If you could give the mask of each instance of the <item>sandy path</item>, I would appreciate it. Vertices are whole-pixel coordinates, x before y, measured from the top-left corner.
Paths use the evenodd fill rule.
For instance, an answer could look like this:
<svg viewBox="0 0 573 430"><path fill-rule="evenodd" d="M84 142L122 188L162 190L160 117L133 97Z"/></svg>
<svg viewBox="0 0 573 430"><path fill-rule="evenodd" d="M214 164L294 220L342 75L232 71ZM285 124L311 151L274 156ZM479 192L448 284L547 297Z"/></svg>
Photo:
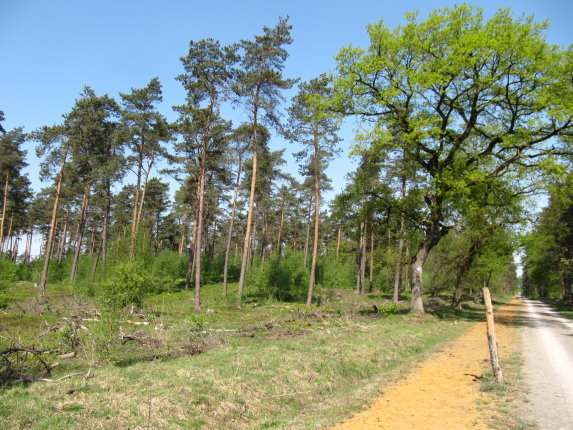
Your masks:
<svg viewBox="0 0 573 430"><path fill-rule="evenodd" d="M458 430L463 429L488 429L485 419L478 411L478 400L487 401L488 394L479 392L480 384L475 379L489 369L489 355L487 344L485 322L474 324L466 334L447 344L438 352L423 362L402 380L390 387L365 410L357 414L347 421L334 427L334 430L379 429L405 430L422 429ZM519 327L513 322L522 305L516 299L501 308L495 313L497 339L502 359L511 356L517 347L518 333Z"/></svg>
<svg viewBox="0 0 573 430"><path fill-rule="evenodd" d="M555 312L547 305L536 301L524 300L526 304L525 311L520 317L520 321L523 326L523 346L525 375L530 386L531 418L543 429L554 430L569 429L573 428L573 323Z"/></svg>

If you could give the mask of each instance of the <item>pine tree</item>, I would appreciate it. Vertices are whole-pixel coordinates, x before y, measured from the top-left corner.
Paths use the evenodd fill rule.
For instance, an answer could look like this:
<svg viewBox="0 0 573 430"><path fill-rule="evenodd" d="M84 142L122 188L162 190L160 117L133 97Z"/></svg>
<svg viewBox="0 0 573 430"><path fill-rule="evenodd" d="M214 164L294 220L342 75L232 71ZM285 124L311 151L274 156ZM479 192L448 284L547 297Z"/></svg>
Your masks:
<svg viewBox="0 0 573 430"><path fill-rule="evenodd" d="M280 91L293 87L295 80L283 78L282 73L288 53L284 46L289 45L292 41L290 34L291 27L288 23L288 19L280 18L278 24L273 28L263 27L263 35L255 36L254 40L244 40L240 42L241 58L237 81L234 88L237 99L245 108L252 126L252 168L251 183L247 216L247 221L238 291L237 306L241 307L249 251L257 177L259 142L258 130L261 123L267 122L273 125L278 124L277 108L283 99Z"/></svg>
<svg viewBox="0 0 573 430"><path fill-rule="evenodd" d="M236 60L233 46L221 48L220 43L209 38L198 42L190 41L188 56L181 58L186 73L177 77L187 91L186 104L175 108L180 113L179 124L180 129L186 138L186 144L197 145L199 159L197 163L199 167L196 194L197 198L196 233L194 240L195 294L195 310L200 310L201 266L201 259L203 243L203 229L207 171L213 162L209 156L214 152L223 152L221 147L225 142L226 135L230 130L231 124L220 118L220 105L227 98L229 94L233 76L233 65Z"/></svg>
<svg viewBox="0 0 573 430"><path fill-rule="evenodd" d="M299 85L299 92L295 97L289 111L289 120L286 136L292 141L304 145L306 149L294 155L298 161L303 163L302 172L305 176L312 178L314 199L314 230L313 247L310 277L307 300L307 308L311 306L315 281L319 242L319 233L321 194L324 172L333 156L336 143L340 140L336 133L340 127L340 121L337 116L326 110L324 100L332 96L332 89L328 87L329 81L324 75L318 78Z"/></svg>

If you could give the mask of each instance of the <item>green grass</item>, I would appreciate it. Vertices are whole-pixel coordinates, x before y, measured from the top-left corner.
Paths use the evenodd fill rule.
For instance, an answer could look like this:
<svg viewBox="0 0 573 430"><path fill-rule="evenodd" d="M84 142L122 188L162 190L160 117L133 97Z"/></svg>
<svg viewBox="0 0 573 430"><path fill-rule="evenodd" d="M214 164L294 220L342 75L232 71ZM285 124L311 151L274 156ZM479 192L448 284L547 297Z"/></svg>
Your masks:
<svg viewBox="0 0 573 430"><path fill-rule="evenodd" d="M148 298L141 311L147 314L148 326L134 326L124 322L135 318L121 314L119 326L101 317L99 322L85 322L86 332L80 332L81 344L76 359L62 361L52 374L53 380L78 371L80 375L52 383L10 384L0 389L0 428L62 429L75 428L98 429L153 428L318 428L330 425L354 412L438 344L455 337L465 330L481 310L473 306L453 314L427 315L408 315L406 306L386 305L382 293L358 298L350 291L325 292L323 304L309 312L302 303L258 302L247 297L242 309L236 309L233 292L228 298L221 297L221 285L206 286L203 291L203 311L193 312L192 291L165 293ZM82 311L79 301L63 285L52 289L48 310L42 315L33 314L18 316L13 303L5 316L11 323L11 332L19 328L21 339L32 339L61 318ZM39 346L64 342L57 331L41 338ZM139 334L145 341L119 341L118 333ZM93 304L86 302L83 310L93 309ZM90 368L90 379L84 378Z"/></svg>
<svg viewBox="0 0 573 430"><path fill-rule="evenodd" d="M558 312L563 316L569 319L573 320L573 306L569 306L569 304L561 300L557 301L558 300L547 300L546 302L552 306L554 310Z"/></svg>

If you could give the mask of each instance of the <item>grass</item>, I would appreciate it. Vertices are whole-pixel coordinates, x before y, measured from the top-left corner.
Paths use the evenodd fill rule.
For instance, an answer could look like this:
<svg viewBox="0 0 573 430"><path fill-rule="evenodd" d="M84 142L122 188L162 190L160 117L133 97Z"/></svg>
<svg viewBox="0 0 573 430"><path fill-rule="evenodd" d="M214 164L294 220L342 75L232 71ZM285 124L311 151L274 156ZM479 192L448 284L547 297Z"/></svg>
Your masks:
<svg viewBox="0 0 573 430"><path fill-rule="evenodd" d="M489 421L489 428L503 430L523 430L527 429L532 430L538 428L533 424L525 419L527 406L527 388L523 378L523 363L520 353L514 353L510 358L502 360L502 364L504 375L504 383L497 383L491 371L484 372L480 390L491 395L489 402L482 406L488 411L493 411L494 415Z"/></svg>
<svg viewBox="0 0 573 430"><path fill-rule="evenodd" d="M327 293L322 305L308 313L303 304L247 300L242 310L235 309L235 296L221 297L220 285L209 285L204 290L203 312L192 313L192 293L186 290L149 297L141 311L147 315L148 326L133 326L124 322L118 327L104 321L83 323L88 330L80 333L81 345L76 358L62 362L51 377L55 379L73 373L82 374L61 381L9 384L0 389L0 428L62 429L75 428L105 429L144 428L316 428L328 426L358 410L384 386L397 378L415 362L419 361L436 345L460 335L477 316L476 307L455 314L425 315L408 315L405 307L386 306L382 293L359 298L347 290ZM4 317L9 322L10 334L18 327L20 339L35 339L47 326L82 310L65 286L50 288L49 309L40 316L31 312L25 324L20 326L14 302ZM118 341L117 333L138 334L144 341ZM33 301L33 289L23 284L29 291L20 298L22 308ZM55 332L42 338L39 344L60 341L61 333ZM121 321L135 319L122 314ZM83 310L91 309L89 301Z"/></svg>
<svg viewBox="0 0 573 430"><path fill-rule="evenodd" d="M552 309L556 310L560 314L565 317L569 319L573 320L573 306L570 306L569 303L568 303L563 300L551 300L549 299L544 301L549 304L554 308Z"/></svg>

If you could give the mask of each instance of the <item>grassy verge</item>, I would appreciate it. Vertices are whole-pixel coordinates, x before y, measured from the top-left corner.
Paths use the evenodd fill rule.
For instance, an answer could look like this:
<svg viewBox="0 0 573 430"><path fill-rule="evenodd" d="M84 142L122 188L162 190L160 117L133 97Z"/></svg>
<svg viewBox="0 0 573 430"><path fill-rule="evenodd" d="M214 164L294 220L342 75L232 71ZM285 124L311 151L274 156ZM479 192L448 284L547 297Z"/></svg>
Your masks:
<svg viewBox="0 0 573 430"><path fill-rule="evenodd" d="M554 310L558 312L563 316L569 319L573 320L573 307L571 306L566 302L562 300L546 300L545 302L551 306Z"/></svg>
<svg viewBox="0 0 573 430"><path fill-rule="evenodd" d="M523 361L520 353L516 352L506 360L502 360L502 365L504 373L504 383L497 383L491 371L484 372L483 380L480 388L482 392L491 394L487 403L481 406L490 413L493 412L493 417L489 419L488 423L491 429L506 430L533 430L538 428L535 425L525 419L527 406L527 387L523 379Z"/></svg>
<svg viewBox="0 0 573 430"><path fill-rule="evenodd" d="M0 428L62 429L75 428L106 429L145 428L320 428L331 424L359 408L436 345L460 334L482 312L472 308L449 315L407 315L403 308L383 304L381 294L357 299L351 292L338 292L324 305L308 313L303 305L274 302L260 303L252 301L239 311L233 307L234 297L220 298L220 284L205 288L202 313L192 313L191 292L165 293L148 299L142 312L149 326L134 326L127 321L138 321L136 317L125 315L119 317L119 326L106 320L81 322L87 330L80 333L81 345L75 358L63 362L53 371L52 380L73 374L79 374L56 382L12 383L0 389ZM10 323L12 338L17 327L21 342L31 342L48 327L75 314L92 310L89 303L76 308L77 301L61 287L48 302L50 307L41 314L29 312L30 321L21 327L15 307L2 317ZM62 330L41 337L40 342L62 340ZM17 306L25 310L25 296Z"/></svg>

